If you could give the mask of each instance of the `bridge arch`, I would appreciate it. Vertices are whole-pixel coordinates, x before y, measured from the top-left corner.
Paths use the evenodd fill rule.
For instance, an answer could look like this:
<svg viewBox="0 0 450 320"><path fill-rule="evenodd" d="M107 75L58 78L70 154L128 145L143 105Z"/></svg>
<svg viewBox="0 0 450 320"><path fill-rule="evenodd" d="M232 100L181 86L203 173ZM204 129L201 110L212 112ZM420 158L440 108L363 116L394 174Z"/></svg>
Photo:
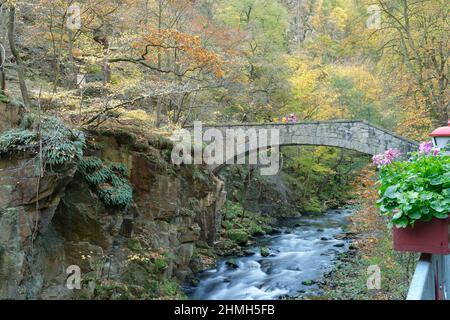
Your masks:
<svg viewBox="0 0 450 320"><path fill-rule="evenodd" d="M279 133L279 146L303 146L307 145L316 146L326 146L337 147L357 151L365 154L372 155L381 153L388 149L399 149L404 156L409 152L417 150L418 143L377 126L361 120L335 120L331 121L300 122L294 123L276 123L254 124L249 123L208 126L203 127L203 132L212 128L219 130L225 138L228 129L249 131L254 129L259 134L260 129L265 129L269 131L272 129L277 129ZM217 172L226 164L209 165L211 170ZM255 151L247 141L245 149L247 153Z"/></svg>

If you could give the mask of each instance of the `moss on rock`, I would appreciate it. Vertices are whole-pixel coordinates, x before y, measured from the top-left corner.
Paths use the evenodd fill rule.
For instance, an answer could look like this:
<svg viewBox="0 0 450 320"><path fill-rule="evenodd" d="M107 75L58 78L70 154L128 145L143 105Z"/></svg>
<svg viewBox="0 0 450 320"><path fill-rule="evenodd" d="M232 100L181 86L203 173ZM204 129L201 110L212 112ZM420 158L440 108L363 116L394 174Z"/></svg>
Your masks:
<svg viewBox="0 0 450 320"><path fill-rule="evenodd" d="M260 253L262 257L267 257L271 254L270 253L269 249L265 246L264 246L260 248Z"/></svg>
<svg viewBox="0 0 450 320"><path fill-rule="evenodd" d="M305 213L312 214L321 214L324 210L325 209L322 204L321 204L317 198L311 198L308 202L303 205L303 210Z"/></svg>
<svg viewBox="0 0 450 320"><path fill-rule="evenodd" d="M249 235L248 234L244 229L233 229L235 230L231 230L227 231L227 234L230 239L240 245L245 245L247 244Z"/></svg>

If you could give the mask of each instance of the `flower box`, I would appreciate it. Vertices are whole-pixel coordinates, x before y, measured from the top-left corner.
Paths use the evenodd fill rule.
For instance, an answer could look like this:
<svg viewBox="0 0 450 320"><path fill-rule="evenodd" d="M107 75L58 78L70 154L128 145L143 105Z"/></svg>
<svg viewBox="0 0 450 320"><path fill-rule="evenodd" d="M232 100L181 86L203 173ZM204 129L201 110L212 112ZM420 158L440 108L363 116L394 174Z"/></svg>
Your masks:
<svg viewBox="0 0 450 320"><path fill-rule="evenodd" d="M409 226L405 228L401 228L393 227L393 231L394 249L398 251L409 252L417 252L435 254L444 254L442 255L450 254L450 248L449 233L450 235L449 223L450 219L441 219L433 218L430 222L425 222L417 221L413 227Z"/></svg>

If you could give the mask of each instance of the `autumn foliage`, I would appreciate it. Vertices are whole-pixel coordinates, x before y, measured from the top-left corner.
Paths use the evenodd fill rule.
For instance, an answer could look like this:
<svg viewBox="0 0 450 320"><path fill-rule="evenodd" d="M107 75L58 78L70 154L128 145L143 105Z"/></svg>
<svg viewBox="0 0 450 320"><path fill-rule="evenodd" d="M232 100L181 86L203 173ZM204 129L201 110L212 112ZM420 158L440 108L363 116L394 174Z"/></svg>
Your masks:
<svg viewBox="0 0 450 320"><path fill-rule="evenodd" d="M168 29L160 30L150 27L143 38L133 43L133 48L137 49L145 60L153 65L162 64L159 60L163 54L165 57L169 55L173 56L172 62L174 66L173 72L178 75L185 75L190 72L199 71L207 71L212 73L218 78L224 77L224 73L221 66L222 62L217 53L207 49L202 45L202 41L200 37L187 34L174 29Z"/></svg>

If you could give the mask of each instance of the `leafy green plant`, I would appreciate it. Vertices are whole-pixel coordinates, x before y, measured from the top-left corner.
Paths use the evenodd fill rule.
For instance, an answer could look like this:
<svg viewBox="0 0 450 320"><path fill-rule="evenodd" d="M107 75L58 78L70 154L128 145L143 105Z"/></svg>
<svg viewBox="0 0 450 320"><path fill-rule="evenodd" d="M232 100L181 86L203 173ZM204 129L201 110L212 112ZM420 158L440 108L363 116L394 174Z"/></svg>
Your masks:
<svg viewBox="0 0 450 320"><path fill-rule="evenodd" d="M133 251L138 252L142 251L142 247L138 239L134 238L130 238L127 243L128 244L128 248Z"/></svg>
<svg viewBox="0 0 450 320"><path fill-rule="evenodd" d="M257 224L256 222L252 221L250 221L249 224L249 231L252 236L260 236L265 234L265 232L262 226Z"/></svg>
<svg viewBox="0 0 450 320"><path fill-rule="evenodd" d="M83 155L83 149L85 145L85 137L83 133L76 130L72 130L63 124L59 119L52 117L44 117L41 122L39 131L31 128L16 128L8 130L0 135L0 158L5 156L24 153L35 156L39 154L42 140L42 159L45 165L53 166L79 162Z"/></svg>
<svg viewBox="0 0 450 320"><path fill-rule="evenodd" d="M450 210L450 157L445 155L438 155L415 153L409 161L397 161L381 166L380 179L381 185L379 191L380 197L378 204L381 212L391 217L390 225L394 225L400 228L404 228L408 226L414 226L416 221L429 221L433 218L444 219L448 217Z"/></svg>
<svg viewBox="0 0 450 320"><path fill-rule="evenodd" d="M248 241L248 234L245 230L241 229L234 229L232 230L228 230L227 232L227 236L232 240L236 242L237 244L242 245L246 245Z"/></svg>
<svg viewBox="0 0 450 320"><path fill-rule="evenodd" d="M165 270L167 268L167 264L165 260L163 259L155 259L154 264L156 274L157 273L158 273Z"/></svg>
<svg viewBox="0 0 450 320"><path fill-rule="evenodd" d="M162 283L162 288L165 294L169 296L175 296L179 292L180 288L179 284L173 281L166 281Z"/></svg>
<svg viewBox="0 0 450 320"><path fill-rule="evenodd" d="M195 166L193 166L192 169L192 176L195 182L196 181L202 182L204 183L208 183L209 181L208 176L202 171Z"/></svg>
<svg viewBox="0 0 450 320"><path fill-rule="evenodd" d="M225 208L224 218L227 220L231 220L241 216L243 213L243 208L241 204L237 202L233 202L228 200L225 203L224 210Z"/></svg>
<svg viewBox="0 0 450 320"><path fill-rule="evenodd" d="M7 96L0 93L0 102L9 103L10 101L9 97L7 97Z"/></svg>
<svg viewBox="0 0 450 320"><path fill-rule="evenodd" d="M261 236L272 231L270 224L273 223L273 219L250 211L245 212L242 206L239 202L235 202L228 200L226 200L223 210L223 216L222 227L226 238L236 245L244 246L247 244L250 237Z"/></svg>
<svg viewBox="0 0 450 320"><path fill-rule="evenodd" d="M159 135L154 135L149 138L148 143L155 148L161 150L167 150L172 151L174 144L171 140L163 136Z"/></svg>
<svg viewBox="0 0 450 320"><path fill-rule="evenodd" d="M126 166L122 164L118 164L114 163L106 164L100 159L95 157L86 157L80 161L78 169L79 171L86 181L97 194L102 201L107 205L113 206L124 207L130 203L132 199L132 188L127 180L128 170Z"/></svg>

